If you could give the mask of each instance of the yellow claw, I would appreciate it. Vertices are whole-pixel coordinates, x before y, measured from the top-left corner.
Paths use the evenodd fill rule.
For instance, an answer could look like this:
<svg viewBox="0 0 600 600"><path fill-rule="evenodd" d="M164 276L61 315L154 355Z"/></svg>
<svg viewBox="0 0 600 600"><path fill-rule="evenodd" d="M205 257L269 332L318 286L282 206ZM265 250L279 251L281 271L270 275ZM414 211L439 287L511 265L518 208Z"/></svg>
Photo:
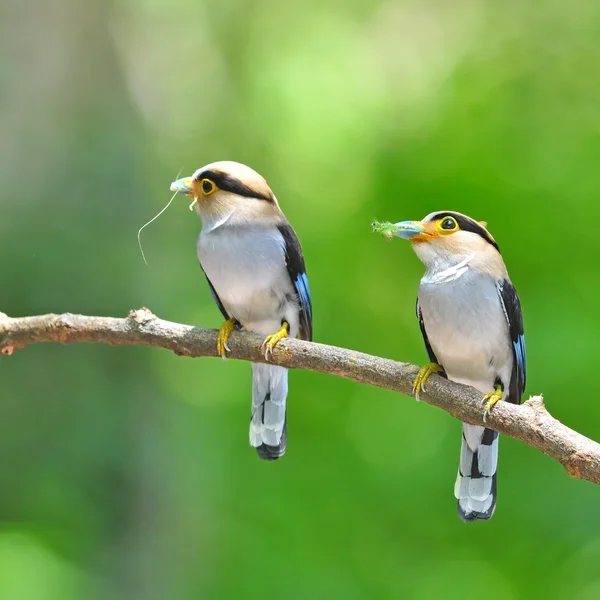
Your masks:
<svg viewBox="0 0 600 600"><path fill-rule="evenodd" d="M498 402L503 399L503 387L498 383L495 387L495 391L487 394L484 397L482 403L484 405L483 418L483 422L485 423L490 412L493 407Z"/></svg>
<svg viewBox="0 0 600 600"><path fill-rule="evenodd" d="M430 375L434 373L439 373L443 371L443 369L440 365L436 363L431 362L421 368L417 375L413 384L413 392L415 396L416 400L419 400L419 395L421 391L425 391L425 384Z"/></svg>
<svg viewBox="0 0 600 600"><path fill-rule="evenodd" d="M226 321L222 325L219 330L217 340L217 350L220 356L224 359L226 359L226 352L231 351L227 344L231 332L235 329L236 325L236 319L231 318Z"/></svg>
<svg viewBox="0 0 600 600"><path fill-rule="evenodd" d="M269 354L272 354L272 351L278 342L285 338L289 336L289 323L286 321L284 321L280 329L276 332L266 337L260 349L264 349L265 359L268 360L269 358Z"/></svg>

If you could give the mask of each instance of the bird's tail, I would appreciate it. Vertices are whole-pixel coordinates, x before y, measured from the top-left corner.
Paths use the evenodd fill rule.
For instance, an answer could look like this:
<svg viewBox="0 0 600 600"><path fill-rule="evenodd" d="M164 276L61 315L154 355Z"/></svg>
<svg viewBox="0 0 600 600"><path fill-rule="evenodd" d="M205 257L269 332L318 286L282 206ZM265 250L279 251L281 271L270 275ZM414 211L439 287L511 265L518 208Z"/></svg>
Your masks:
<svg viewBox="0 0 600 600"><path fill-rule="evenodd" d="M255 447L260 458L267 460L276 460L285 453L287 440L286 413L286 399L288 387L288 369L281 367L267 364L253 363L252 415L250 425L250 445Z"/></svg>
<svg viewBox="0 0 600 600"><path fill-rule="evenodd" d="M461 519L466 522L489 519L493 515L496 503L497 489L498 433L489 429L473 425L463 424L463 432L460 462L458 475L455 486L455 495L458 500L458 513Z"/></svg>

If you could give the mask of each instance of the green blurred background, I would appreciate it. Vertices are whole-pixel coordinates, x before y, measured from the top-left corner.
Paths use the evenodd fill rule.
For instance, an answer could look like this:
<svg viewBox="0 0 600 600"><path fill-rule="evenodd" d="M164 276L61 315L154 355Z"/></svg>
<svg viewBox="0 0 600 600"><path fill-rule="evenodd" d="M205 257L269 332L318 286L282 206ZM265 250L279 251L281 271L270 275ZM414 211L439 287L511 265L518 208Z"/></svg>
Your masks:
<svg viewBox="0 0 600 600"><path fill-rule="evenodd" d="M522 300L527 338L529 394L543 392L553 415L588 436L600 440L600 403L585 375L598 369L599 242L595 233L600 182L600 4L591 0L499 3L492 0L425 1L209 0L202 1L2 0L0 26L0 310L14 316L64 311L119 316L143 305L167 319L213 328L222 323L194 254L200 223L183 197L143 233L148 268L137 250L136 230L166 204L174 177L223 158L247 163L266 177L303 243L313 295L315 340L420 364L427 359L414 313L416 288L423 269L406 242L387 243L369 231L371 219L417 219L436 209L454 209L489 222ZM502 438L497 513L490 522L466 525L457 518L453 489L459 455L460 425L446 413L397 394L314 373L290 373L288 455L276 463L262 463L248 446L250 366L243 362L180 358L160 349L38 345L0 360L0 599L5 600L102 600L450 598L593 600L600 597L600 492L589 483L569 479L557 463L519 442Z"/></svg>

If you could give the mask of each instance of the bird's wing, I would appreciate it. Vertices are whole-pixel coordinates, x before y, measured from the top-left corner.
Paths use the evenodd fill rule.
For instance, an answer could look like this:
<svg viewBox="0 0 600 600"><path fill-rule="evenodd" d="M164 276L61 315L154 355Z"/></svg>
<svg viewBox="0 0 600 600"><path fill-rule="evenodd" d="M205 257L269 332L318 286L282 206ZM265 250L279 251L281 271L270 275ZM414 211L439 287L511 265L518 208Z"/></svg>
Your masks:
<svg viewBox="0 0 600 600"><path fill-rule="evenodd" d="M213 298L222 314L226 320L231 318L217 294L215 289L210 280L204 271L204 269L202 269L205 275L207 281ZM202 264L201 267L202 268Z"/></svg>
<svg viewBox="0 0 600 600"><path fill-rule="evenodd" d="M423 318L418 299L417 296L416 307L416 312L426 349L430 362L440 364L431 346L427 335Z"/></svg>
<svg viewBox="0 0 600 600"><path fill-rule="evenodd" d="M526 354L523 321L521 307L518 295L510 280L505 279L497 282L497 288L509 329L509 333L513 349L513 368L509 390L509 396L508 401L519 404L525 388L526 380Z"/></svg>
<svg viewBox="0 0 600 600"><path fill-rule="evenodd" d="M288 224L278 225L278 229L281 234L283 239L286 265L289 276L296 292L300 303L300 312L299 319L301 339L311 341L312 339L312 307L310 290L303 255L299 241L292 227Z"/></svg>

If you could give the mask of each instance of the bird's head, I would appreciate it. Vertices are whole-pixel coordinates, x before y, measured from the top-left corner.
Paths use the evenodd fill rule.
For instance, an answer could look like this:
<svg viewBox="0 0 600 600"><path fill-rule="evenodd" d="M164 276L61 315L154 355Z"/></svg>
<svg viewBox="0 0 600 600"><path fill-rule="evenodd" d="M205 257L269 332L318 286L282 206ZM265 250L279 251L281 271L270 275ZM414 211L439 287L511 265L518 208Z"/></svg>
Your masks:
<svg viewBox="0 0 600 600"><path fill-rule="evenodd" d="M196 170L192 176L179 179L171 184L171 191L185 194L195 199L194 207L201 218L205 228L213 229L227 223L231 224L250 223L259 220L263 221L278 218L280 213L277 201L265 179L248 166L232 161L222 161L209 164Z"/></svg>
<svg viewBox="0 0 600 600"><path fill-rule="evenodd" d="M395 235L411 241L415 252L428 269L443 269L456 264L470 257L477 258L477 262L487 260L502 261L496 241L488 231L485 222L477 221L461 213L450 211L438 211L428 215L420 221L404 221L394 225Z"/></svg>

